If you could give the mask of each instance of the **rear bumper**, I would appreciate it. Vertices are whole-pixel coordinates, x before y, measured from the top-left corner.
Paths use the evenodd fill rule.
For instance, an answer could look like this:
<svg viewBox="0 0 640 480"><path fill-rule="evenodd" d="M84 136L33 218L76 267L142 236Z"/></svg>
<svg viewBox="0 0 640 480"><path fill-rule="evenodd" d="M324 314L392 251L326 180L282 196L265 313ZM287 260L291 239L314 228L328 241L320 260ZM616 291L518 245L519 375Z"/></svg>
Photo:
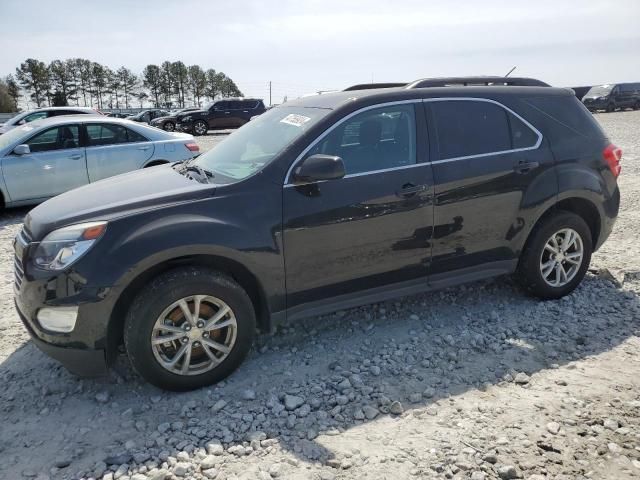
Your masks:
<svg viewBox="0 0 640 480"><path fill-rule="evenodd" d="M106 374L108 369L105 350L99 349L85 349L62 346L49 343L39 338L34 328L19 308L18 302L16 302L16 309L25 327L30 335L32 342L44 353L60 363L71 372L79 376L87 377L98 376Z"/></svg>

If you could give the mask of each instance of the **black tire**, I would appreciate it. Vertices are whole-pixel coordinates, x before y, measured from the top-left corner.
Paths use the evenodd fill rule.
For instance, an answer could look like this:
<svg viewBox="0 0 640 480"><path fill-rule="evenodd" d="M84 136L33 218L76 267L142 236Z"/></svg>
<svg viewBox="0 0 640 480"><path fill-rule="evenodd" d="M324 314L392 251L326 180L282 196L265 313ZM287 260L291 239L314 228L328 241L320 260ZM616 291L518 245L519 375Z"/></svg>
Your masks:
<svg viewBox="0 0 640 480"><path fill-rule="evenodd" d="M516 276L519 283L528 293L541 299L558 299L572 292L582 280L589 266L593 247L591 232L583 218L571 212L559 210L544 218L532 231L520 258ZM543 251L548 240L557 232L567 228L574 230L581 237L583 250L582 262L574 276L569 282L561 286L552 286L546 282L541 271L541 264Z"/></svg>
<svg viewBox="0 0 640 480"><path fill-rule="evenodd" d="M198 388L218 382L230 375L242 362L250 350L256 327L255 313L249 296L239 285L226 275L211 270L194 267L186 267L169 271L153 279L134 300L127 314L124 329L124 342L132 366L146 381L160 388L173 391L184 391ZM204 373L193 375L181 375L164 368L155 357L151 341L153 329L156 321L166 308L181 299L192 295L210 295L222 300L233 310L237 324L235 341L226 357L214 368Z"/></svg>
<svg viewBox="0 0 640 480"><path fill-rule="evenodd" d="M614 104L613 103L609 103L606 108L606 112L610 113L615 111L616 108Z"/></svg>
<svg viewBox="0 0 640 480"><path fill-rule="evenodd" d="M168 121L164 123L163 128L166 131L171 132L175 131L175 125L173 122L169 121Z"/></svg>
<svg viewBox="0 0 640 480"><path fill-rule="evenodd" d="M633 110L639 110L640 108L640 101L638 102L636 102L633 107Z"/></svg>
<svg viewBox="0 0 640 480"><path fill-rule="evenodd" d="M193 134L197 136L207 135L206 134L208 130L208 126L205 121L201 120L198 120L194 122L193 127Z"/></svg>

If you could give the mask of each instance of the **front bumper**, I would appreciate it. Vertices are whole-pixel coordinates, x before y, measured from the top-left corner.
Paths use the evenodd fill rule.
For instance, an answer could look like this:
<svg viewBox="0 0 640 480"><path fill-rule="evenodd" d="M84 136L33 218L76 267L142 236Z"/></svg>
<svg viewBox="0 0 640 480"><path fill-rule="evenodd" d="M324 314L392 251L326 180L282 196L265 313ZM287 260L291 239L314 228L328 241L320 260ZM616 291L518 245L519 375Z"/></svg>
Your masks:
<svg viewBox="0 0 640 480"><path fill-rule="evenodd" d="M87 279L76 270L57 272L46 272L33 268L29 261L29 251L37 245L28 241L22 232L15 240L15 281L14 285L15 305L18 313L33 341L39 349L60 362L70 371L81 376L92 376L106 373L108 365L115 355L113 345L108 343L108 326L114 303L114 288L93 287L88 284ZM55 332L44 329L37 318L39 309L46 307L63 307L66 306L78 306L78 313L74 329L67 333Z"/></svg>
<svg viewBox="0 0 640 480"><path fill-rule="evenodd" d="M39 337L32 325L22 313L16 301L16 308L21 319L24 325L31 337L32 342L44 353L60 363L73 374L84 377L90 377L103 375L107 373L108 368L105 350L99 349L85 349L62 346L46 342Z"/></svg>

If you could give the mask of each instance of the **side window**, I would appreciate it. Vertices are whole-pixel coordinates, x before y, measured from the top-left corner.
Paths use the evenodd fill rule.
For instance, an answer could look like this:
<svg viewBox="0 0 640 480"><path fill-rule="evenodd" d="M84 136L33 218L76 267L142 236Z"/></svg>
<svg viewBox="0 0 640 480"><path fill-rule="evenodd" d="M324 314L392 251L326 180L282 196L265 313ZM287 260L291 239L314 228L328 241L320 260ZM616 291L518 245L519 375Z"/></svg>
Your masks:
<svg viewBox="0 0 640 480"><path fill-rule="evenodd" d="M517 149L535 147L539 136L520 119L503 108L490 102L474 101L437 101L429 102L435 118L435 129L440 159L448 159L502 152Z"/></svg>
<svg viewBox="0 0 640 480"><path fill-rule="evenodd" d="M229 102L225 101L220 101L214 104L214 110L218 111L222 110L226 110L229 108L228 105Z"/></svg>
<svg viewBox="0 0 640 480"><path fill-rule="evenodd" d="M91 124L86 126L88 139L88 146L102 146L135 142L148 141L143 136L123 126L115 124Z"/></svg>
<svg viewBox="0 0 640 480"><path fill-rule="evenodd" d="M58 127L50 128L36 135L26 142L32 152L42 152L65 149L78 148L79 144L79 130L77 125L65 125Z"/></svg>
<svg viewBox="0 0 640 480"><path fill-rule="evenodd" d="M411 165L416 163L416 131L414 106L405 104L384 107L363 112L338 125L310 151L309 156L318 153L342 157L347 175Z"/></svg>
<svg viewBox="0 0 640 480"><path fill-rule="evenodd" d="M45 112L41 111L39 112L35 112L31 114L24 117L19 123L20 124L30 123L30 122L41 119L47 118L49 112Z"/></svg>
<svg viewBox="0 0 640 480"><path fill-rule="evenodd" d="M228 109L231 110L242 110L246 108L243 102L241 101L230 101L229 104Z"/></svg>

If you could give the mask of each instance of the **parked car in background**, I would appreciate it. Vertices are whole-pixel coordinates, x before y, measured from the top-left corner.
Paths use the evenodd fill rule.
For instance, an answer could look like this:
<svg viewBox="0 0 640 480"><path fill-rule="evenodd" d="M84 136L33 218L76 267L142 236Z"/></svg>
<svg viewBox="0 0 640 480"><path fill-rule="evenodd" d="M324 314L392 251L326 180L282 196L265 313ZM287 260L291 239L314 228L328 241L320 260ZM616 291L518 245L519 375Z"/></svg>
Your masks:
<svg viewBox="0 0 640 480"><path fill-rule="evenodd" d="M0 137L0 205L8 207L38 203L71 189L111 176L141 168L190 159L200 151L191 134L167 133L151 127L126 120L111 118L104 116L66 116L35 121L16 128Z"/></svg>
<svg viewBox="0 0 640 480"><path fill-rule="evenodd" d="M114 112L113 112L105 114L109 117L118 118L128 118L134 115L135 114L130 113Z"/></svg>
<svg viewBox="0 0 640 480"><path fill-rule="evenodd" d="M48 107L20 113L3 124L0 128L0 135L18 126L38 120L59 116L68 115L86 114L99 115L103 115L99 111L92 108L84 107Z"/></svg>
<svg viewBox="0 0 640 480"><path fill-rule="evenodd" d="M206 134L208 130L221 129L237 128L245 124L253 117L261 114L266 111L263 99L235 98L229 98L213 102L206 106L205 109L188 112L177 115L176 130L193 133L195 135L202 135Z"/></svg>
<svg viewBox="0 0 640 480"><path fill-rule="evenodd" d="M149 123L150 125L170 132L175 130L177 119L176 121L177 116L183 113L200 110L198 107L188 107L183 109L170 113L166 116L157 117L150 122Z"/></svg>
<svg viewBox="0 0 640 480"><path fill-rule="evenodd" d="M128 117L129 121L130 120L143 123L150 123L154 119L163 116L169 115L169 111L158 109L148 109Z"/></svg>
<svg viewBox="0 0 640 480"><path fill-rule="evenodd" d="M632 108L635 110L640 109L640 83L621 83L619 84L609 84L594 86L587 92L583 98L584 105L591 111L604 110L608 112L612 112L618 109Z"/></svg>
<svg viewBox="0 0 640 480"><path fill-rule="evenodd" d="M582 282L592 255L611 234L621 198L617 183L622 154L572 92L566 89L536 86L471 86L429 87L429 81L416 81L408 87L340 92L290 101L258 117L192 162L127 174L63 194L30 211L15 242L17 310L37 346L81 375L103 373L124 344L134 369L152 384L175 391L196 388L221 380L238 367L249 350L257 327L268 332L281 322L514 272L524 290L542 299L557 299L570 293Z"/></svg>

